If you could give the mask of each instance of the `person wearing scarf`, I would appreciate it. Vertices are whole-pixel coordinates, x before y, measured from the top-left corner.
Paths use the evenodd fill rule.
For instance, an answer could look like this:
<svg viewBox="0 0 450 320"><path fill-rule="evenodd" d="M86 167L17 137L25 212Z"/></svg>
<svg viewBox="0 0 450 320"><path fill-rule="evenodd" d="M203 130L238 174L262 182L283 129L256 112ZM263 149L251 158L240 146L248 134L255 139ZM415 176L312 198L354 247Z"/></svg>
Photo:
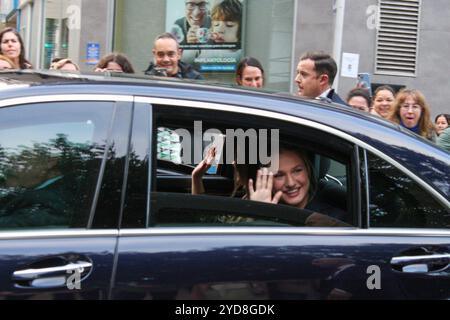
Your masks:
<svg viewBox="0 0 450 320"><path fill-rule="evenodd" d="M419 90L413 89L404 89L398 93L395 100L390 114L388 119L392 121L424 138L434 142L436 140L436 136L433 123L432 123L430 115L430 109L423 94Z"/></svg>

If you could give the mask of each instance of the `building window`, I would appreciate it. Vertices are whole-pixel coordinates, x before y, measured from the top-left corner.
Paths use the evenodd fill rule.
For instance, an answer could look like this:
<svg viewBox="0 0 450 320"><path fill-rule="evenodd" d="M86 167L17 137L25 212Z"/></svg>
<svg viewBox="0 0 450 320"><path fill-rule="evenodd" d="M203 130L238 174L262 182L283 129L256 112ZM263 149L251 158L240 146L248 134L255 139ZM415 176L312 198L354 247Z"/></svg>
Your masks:
<svg viewBox="0 0 450 320"><path fill-rule="evenodd" d="M65 58L70 57L73 61L78 61L78 48L80 44L79 33L79 28L76 26L71 26L71 24L76 24L78 17L74 17L74 7L76 7L78 13L81 9L81 3L73 2L74 3L57 2L46 0L45 7L46 12L45 17L45 30L43 50L43 59L42 64L44 68L49 68L53 59L56 58Z"/></svg>
<svg viewBox="0 0 450 320"><path fill-rule="evenodd" d="M266 0L262 6L260 0L240 0L242 4L242 26L237 48L230 39L224 46L233 48L229 50L214 50L223 52L217 54L212 50L207 50L208 43L195 46L183 44L186 37L182 30L182 20L190 12L188 6L190 2L178 0L140 0L138 6L132 1L118 0L115 2L114 51L124 52L133 62L136 70L145 70L153 59L152 52L153 42L156 36L167 31L173 31L174 24L178 21L179 27L175 27L175 33L179 35L180 43L184 46L183 61L191 63L202 73L207 80L215 82L235 84L235 77L234 68L236 59L246 56L251 56L260 60L265 70L265 87L279 91L289 91L291 79L291 68L294 10L294 0ZM208 0L203 2L203 9L206 15L210 18L214 7L222 2L218 0ZM211 25L204 23L209 27L205 27L200 31L206 34L211 31Z"/></svg>
<svg viewBox="0 0 450 320"><path fill-rule="evenodd" d="M403 76L415 76L417 64L419 32L421 0L398 0L394 1L384 0L380 0L379 5L380 11L379 16L380 22L377 36L376 49L376 59L375 74L381 74Z"/></svg>

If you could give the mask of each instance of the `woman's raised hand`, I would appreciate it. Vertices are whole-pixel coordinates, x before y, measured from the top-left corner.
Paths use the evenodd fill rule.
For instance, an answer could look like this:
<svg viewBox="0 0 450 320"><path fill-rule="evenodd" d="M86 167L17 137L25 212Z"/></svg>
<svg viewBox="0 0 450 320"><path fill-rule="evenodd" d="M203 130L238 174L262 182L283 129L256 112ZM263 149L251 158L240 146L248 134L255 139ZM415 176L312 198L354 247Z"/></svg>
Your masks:
<svg viewBox="0 0 450 320"><path fill-rule="evenodd" d="M272 195L273 181L273 173L268 171L267 167L257 171L256 183L255 187L252 179L249 180L249 185L248 187L250 200L276 204L278 203L282 195L282 191L278 191L273 197Z"/></svg>
<svg viewBox="0 0 450 320"><path fill-rule="evenodd" d="M192 177L199 178L203 177L203 176L211 166L214 161L216 154L216 149L217 148L213 147L208 150L208 151L205 158L198 164L192 172Z"/></svg>

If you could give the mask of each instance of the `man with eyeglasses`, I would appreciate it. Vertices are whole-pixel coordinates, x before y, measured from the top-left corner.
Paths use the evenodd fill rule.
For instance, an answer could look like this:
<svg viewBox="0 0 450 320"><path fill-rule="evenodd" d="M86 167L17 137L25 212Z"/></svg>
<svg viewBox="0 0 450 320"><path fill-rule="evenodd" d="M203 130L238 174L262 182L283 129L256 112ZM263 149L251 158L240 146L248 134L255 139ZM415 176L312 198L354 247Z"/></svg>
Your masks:
<svg viewBox="0 0 450 320"><path fill-rule="evenodd" d="M211 20L209 14L209 0L185 0L185 17L176 20L171 32L177 39L180 45L200 43L198 32L199 28L204 28L209 29L211 26Z"/></svg>
<svg viewBox="0 0 450 320"><path fill-rule="evenodd" d="M164 33L155 38L154 46L152 51L154 58L145 72L146 75L158 76L173 77L184 79L197 79L202 80L203 76L190 65L181 61L182 51L179 47L177 40L172 33Z"/></svg>

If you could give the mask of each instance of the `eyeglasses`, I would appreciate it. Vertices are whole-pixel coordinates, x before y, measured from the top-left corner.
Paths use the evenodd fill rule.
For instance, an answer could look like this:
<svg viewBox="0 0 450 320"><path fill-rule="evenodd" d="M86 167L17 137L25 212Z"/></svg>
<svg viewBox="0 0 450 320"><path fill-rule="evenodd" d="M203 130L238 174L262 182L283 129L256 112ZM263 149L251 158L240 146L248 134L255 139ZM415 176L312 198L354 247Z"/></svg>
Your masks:
<svg viewBox="0 0 450 320"><path fill-rule="evenodd" d="M421 106L417 104L411 105L407 104L403 104L399 107L402 109L407 110L409 110L411 107L413 111L417 111L421 110Z"/></svg>
<svg viewBox="0 0 450 320"><path fill-rule="evenodd" d="M205 11L207 8L208 3L206 2L195 3L193 2L186 2L186 8L190 11L194 10L196 6L197 7L202 11Z"/></svg>

